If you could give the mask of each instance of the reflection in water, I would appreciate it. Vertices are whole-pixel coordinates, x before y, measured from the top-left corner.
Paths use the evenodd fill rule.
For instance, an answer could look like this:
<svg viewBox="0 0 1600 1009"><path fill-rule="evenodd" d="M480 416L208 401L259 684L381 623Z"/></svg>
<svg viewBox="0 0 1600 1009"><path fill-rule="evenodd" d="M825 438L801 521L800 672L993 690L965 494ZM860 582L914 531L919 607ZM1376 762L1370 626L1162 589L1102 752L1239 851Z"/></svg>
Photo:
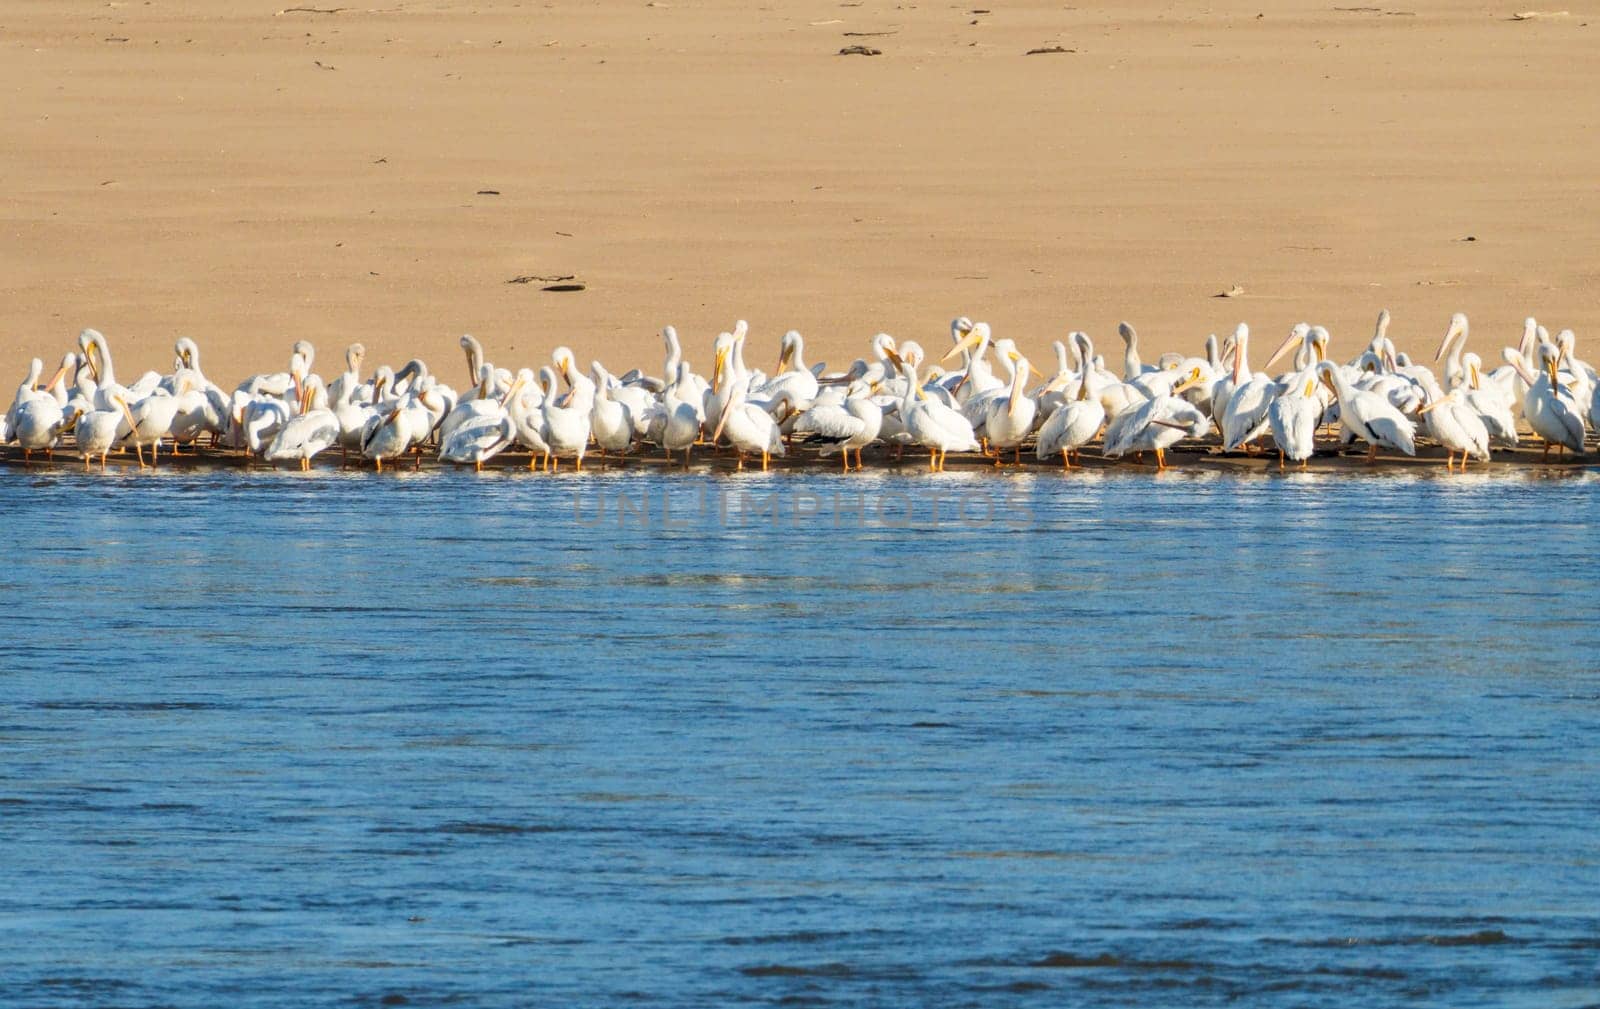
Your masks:
<svg viewBox="0 0 1600 1009"><path fill-rule="evenodd" d="M1 1001L8 1005L117 1004L560 1004L781 1002L801 1004L1582 1004L1591 1001L1600 891L1591 864L1599 684L1587 552L1594 538L1593 478L1396 472L1234 476L1186 471L1150 473L657 475L179 473L105 478L53 472L0 481L8 559L0 585L13 633L0 676L0 804ZM670 517L584 525L583 506L670 499ZM730 518L692 502L748 492L772 497L777 511ZM828 509L855 496L907 499L910 522L854 509Z"/></svg>

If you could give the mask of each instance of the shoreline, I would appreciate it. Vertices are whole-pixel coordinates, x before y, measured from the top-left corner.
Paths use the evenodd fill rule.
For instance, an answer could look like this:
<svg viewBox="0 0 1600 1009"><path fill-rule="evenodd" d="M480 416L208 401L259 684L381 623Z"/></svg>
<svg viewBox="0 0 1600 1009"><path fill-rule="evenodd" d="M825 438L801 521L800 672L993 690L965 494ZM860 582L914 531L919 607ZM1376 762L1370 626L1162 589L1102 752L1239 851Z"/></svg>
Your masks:
<svg viewBox="0 0 1600 1009"><path fill-rule="evenodd" d="M1438 471L1441 475L1526 474L1567 475L1600 466L1600 452L1593 448L1581 457L1553 455L1548 462L1540 461L1540 447L1496 448L1489 463L1474 462L1464 471L1447 472L1442 448L1419 445L1416 457L1382 453L1369 465L1364 448L1353 446L1346 452L1324 444L1303 471L1290 462L1280 474L1275 451L1223 453L1211 445L1184 443L1167 450L1168 473L1194 472L1280 475L1341 473L1362 474ZM485 462L482 473L566 478L638 472L735 475L763 473L758 459L739 470L734 453L699 447L687 469L680 460L669 466L661 453L635 453L602 461L597 453L587 456L582 472L574 470L569 459L551 473L529 468L540 459L521 451L506 451ZM948 471L966 474L1058 474L1069 479L1081 470L1093 474L1119 473L1161 475L1150 455L1142 463L1131 458L1113 459L1085 451L1069 471L1057 461L1041 461L1028 449L1020 466L1008 460L1000 466L976 453L949 454ZM200 448L175 457L165 450L157 465L141 468L132 450L108 457L105 473L224 470L257 473L302 473L293 462L276 466L236 450ZM795 446L787 456L772 458L770 472L833 474L847 480L881 473L937 476L928 471L926 449L908 449L898 461L890 448L867 452L867 470L845 474L835 457L823 458L807 446ZM331 448L312 461L312 473L364 473L380 477L392 473L474 472L470 465L441 462L433 451L376 472L371 462L354 458L341 464L338 451ZM96 462L85 471L82 461L68 449L57 449L53 463L39 457L25 463L21 448L5 445L0 451L0 469L29 473L74 472L97 476L103 472Z"/></svg>

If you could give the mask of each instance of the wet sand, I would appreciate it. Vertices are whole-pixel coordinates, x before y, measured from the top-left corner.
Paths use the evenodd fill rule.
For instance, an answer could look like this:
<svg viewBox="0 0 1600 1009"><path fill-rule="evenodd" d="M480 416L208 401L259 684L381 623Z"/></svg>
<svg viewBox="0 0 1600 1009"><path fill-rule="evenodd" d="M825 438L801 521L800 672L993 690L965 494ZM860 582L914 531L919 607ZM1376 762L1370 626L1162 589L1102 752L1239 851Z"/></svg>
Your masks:
<svg viewBox="0 0 1600 1009"><path fill-rule="evenodd" d="M1139 325L1148 352L1189 347L1243 319L1273 338L1301 318L1330 325L1336 354L1353 349L1385 306L1402 349L1429 353L1453 310L1467 311L1486 359L1532 313L1585 335L1600 318L1600 222L1590 169L1600 151L1594 32L1584 13L1512 21L1516 7L1182 4L1071 7L1028 2L997 7L810 2L760 9L733 2L345 6L228 0L83 5L37 0L0 13L5 242L0 243L0 378L20 377L30 355L57 356L85 325L108 333L123 375L170 367L174 337L197 337L216 381L283 367L292 339L315 340L329 372L346 342L365 341L375 362L424 355L459 383L458 335L476 333L500 365L539 364L559 342L613 365L660 367L659 326L677 324L703 368L710 337L742 316L752 323L752 363L768 366L783 329L802 329L815 360L846 364L878 329L941 347L954 314L986 319L1041 361L1051 339L1083 327L1107 345L1120 318ZM585 290L557 294L513 277L571 278ZM879 56L839 56L855 43L882 50Z"/></svg>

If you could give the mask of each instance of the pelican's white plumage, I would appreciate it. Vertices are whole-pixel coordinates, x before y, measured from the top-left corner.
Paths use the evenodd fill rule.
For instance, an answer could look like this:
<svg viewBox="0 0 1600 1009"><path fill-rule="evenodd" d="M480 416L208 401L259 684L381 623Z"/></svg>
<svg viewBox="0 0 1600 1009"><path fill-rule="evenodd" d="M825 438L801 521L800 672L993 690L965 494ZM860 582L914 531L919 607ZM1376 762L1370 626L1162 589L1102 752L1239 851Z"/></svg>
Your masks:
<svg viewBox="0 0 1600 1009"><path fill-rule="evenodd" d="M850 454L853 449L856 454L856 469L862 469L861 450L877 440L883 426L884 414L882 408L870 398L871 386L858 378L847 388L842 403L818 403L798 416L794 429L796 435L807 435L823 445L818 455L826 458L837 452L842 453L844 471L851 469Z"/></svg>
<svg viewBox="0 0 1600 1009"><path fill-rule="evenodd" d="M1398 410L1384 394L1352 386L1339 367L1332 362L1324 361L1317 365L1316 374L1333 389L1340 407L1340 422L1345 431L1369 444L1369 460L1374 459L1379 446L1396 449L1409 456L1415 456L1415 424Z"/></svg>
<svg viewBox="0 0 1600 1009"><path fill-rule="evenodd" d="M1466 401L1462 387L1458 386L1447 393L1436 395L1420 411L1430 436L1447 449L1447 468L1454 466L1454 453L1461 452L1461 465L1465 470L1468 456L1487 462L1490 458L1488 430L1477 413Z"/></svg>
<svg viewBox="0 0 1600 1009"><path fill-rule="evenodd" d="M1315 432L1320 423L1324 407L1317 393L1317 378L1314 369L1309 369L1286 377L1283 386L1268 408L1268 423L1275 443L1280 453L1280 471L1286 459L1299 462L1303 468L1314 452Z"/></svg>
<svg viewBox="0 0 1600 1009"><path fill-rule="evenodd" d="M1037 434L1036 456L1043 461L1059 453L1064 468L1071 468L1072 456L1099 433L1106 420L1106 411L1100 401L1088 396L1089 380L1087 373L1080 379L1077 398L1064 403L1050 415Z"/></svg>
<svg viewBox="0 0 1600 1009"><path fill-rule="evenodd" d="M928 394L918 381L915 365L891 352L891 357L900 368L906 383L906 390L900 408L900 417L911 440L930 450L930 470L943 471L948 451L977 451L981 449L971 423L959 411Z"/></svg>
<svg viewBox="0 0 1600 1009"><path fill-rule="evenodd" d="M1545 442L1544 457L1548 458L1549 449L1556 445L1580 454L1583 450L1584 428L1576 403L1566 394L1559 383L1557 367L1559 352L1551 343L1543 342L1537 345L1536 357L1541 371L1537 376L1528 370L1520 355L1510 348L1504 350L1504 359L1519 371L1526 388L1523 400L1523 414L1533 431Z"/></svg>

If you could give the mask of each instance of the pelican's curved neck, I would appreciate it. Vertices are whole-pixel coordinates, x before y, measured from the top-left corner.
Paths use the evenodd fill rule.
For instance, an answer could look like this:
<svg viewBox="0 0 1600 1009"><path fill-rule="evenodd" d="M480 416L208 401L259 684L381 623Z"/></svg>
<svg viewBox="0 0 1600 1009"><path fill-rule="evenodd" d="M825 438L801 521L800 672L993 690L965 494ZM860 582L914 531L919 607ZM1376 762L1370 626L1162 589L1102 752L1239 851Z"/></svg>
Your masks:
<svg viewBox="0 0 1600 1009"><path fill-rule="evenodd" d="M673 327L668 327L663 330L663 337L666 348L666 353L663 371L663 377L665 381L672 382L678 381L678 369L682 356L678 335Z"/></svg>

